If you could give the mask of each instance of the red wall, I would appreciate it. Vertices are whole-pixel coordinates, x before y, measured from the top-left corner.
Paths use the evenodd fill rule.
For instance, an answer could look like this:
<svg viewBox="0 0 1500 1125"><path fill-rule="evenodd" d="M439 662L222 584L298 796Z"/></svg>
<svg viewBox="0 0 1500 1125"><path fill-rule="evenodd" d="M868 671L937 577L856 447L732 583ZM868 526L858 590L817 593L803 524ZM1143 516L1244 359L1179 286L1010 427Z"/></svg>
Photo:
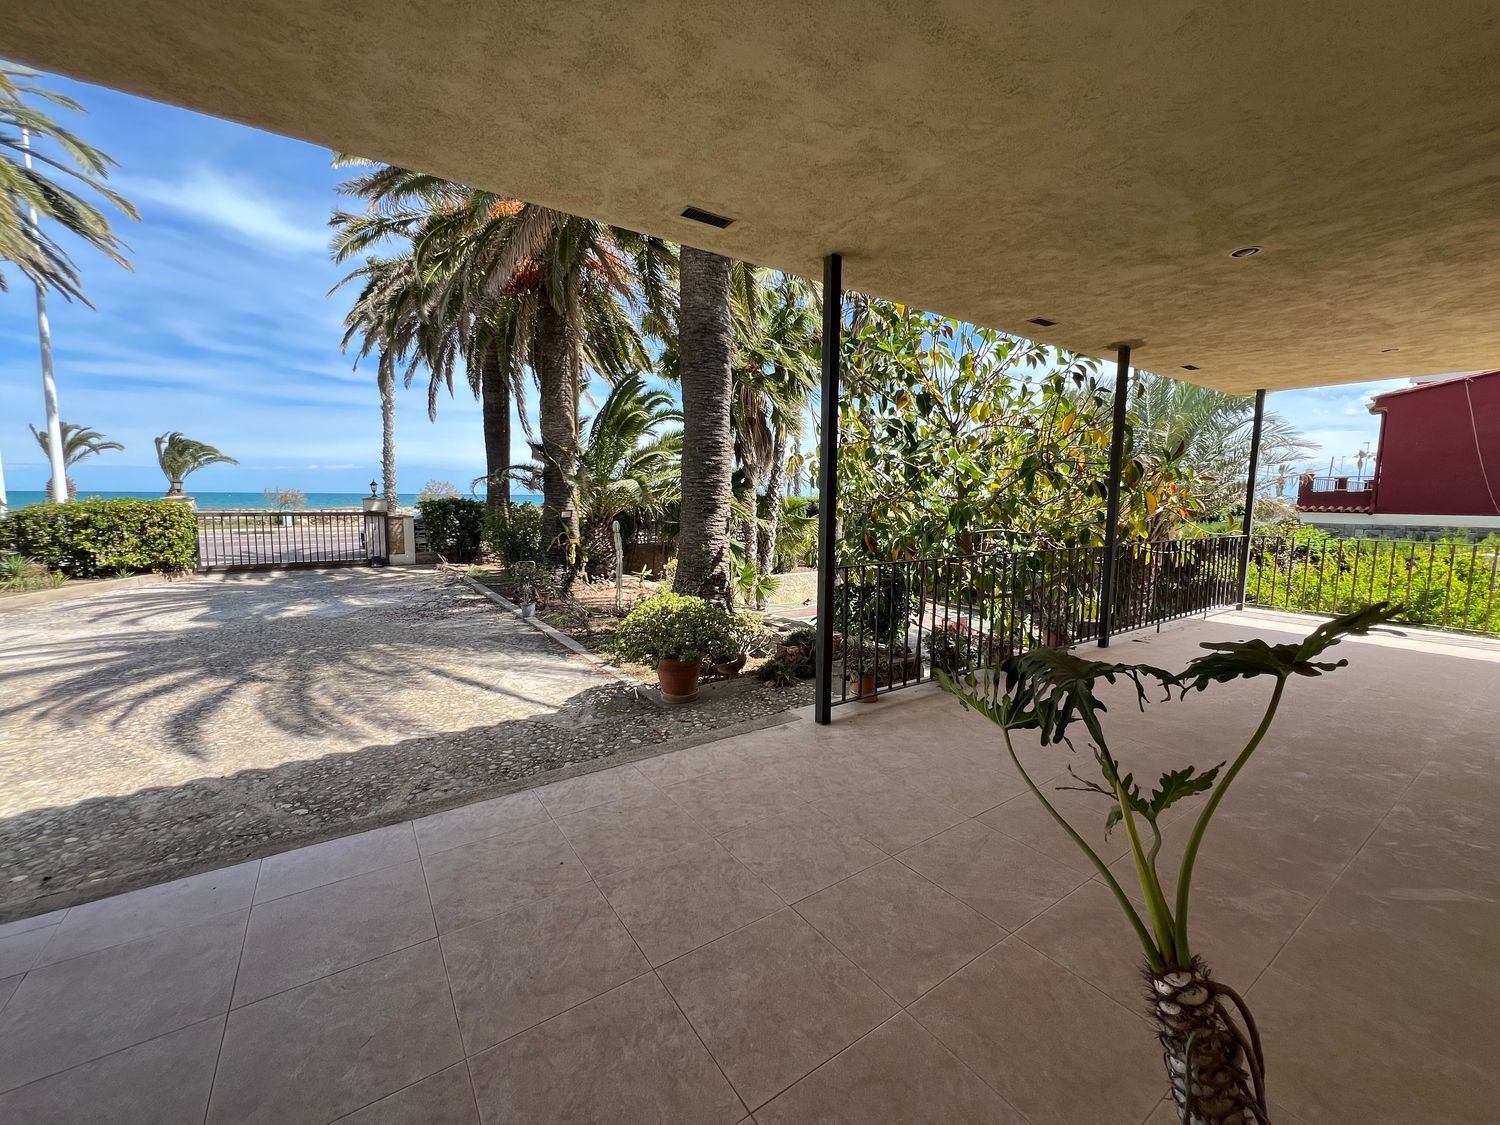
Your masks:
<svg viewBox="0 0 1500 1125"><path fill-rule="evenodd" d="M1480 455L1496 498L1500 498L1500 372L1466 380L1457 379L1375 401L1384 412L1375 511L1382 514L1500 515L1486 485ZM1473 423L1465 395L1465 384L1473 401ZM1474 445L1477 430L1479 449Z"/></svg>

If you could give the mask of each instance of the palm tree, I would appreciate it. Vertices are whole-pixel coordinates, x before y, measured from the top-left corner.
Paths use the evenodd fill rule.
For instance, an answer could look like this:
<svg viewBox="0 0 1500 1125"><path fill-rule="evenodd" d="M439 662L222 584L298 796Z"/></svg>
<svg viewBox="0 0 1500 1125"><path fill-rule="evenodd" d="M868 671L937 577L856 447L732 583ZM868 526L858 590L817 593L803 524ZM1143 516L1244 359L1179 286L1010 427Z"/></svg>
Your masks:
<svg viewBox="0 0 1500 1125"><path fill-rule="evenodd" d="M36 73L23 68L0 66L0 264L9 261L18 266L34 283L51 474L50 497L55 503L65 500L65 467L61 458L63 444L46 307L46 290L51 287L70 300L75 297L88 304L82 293L80 276L64 248L42 228L41 217L49 218L126 268L130 267L104 213L71 189L70 180L97 193L129 218L139 217L130 203L104 183L115 161L62 127L46 113L27 103L26 97L71 111L82 111L78 102L28 81ZM47 139L62 151L62 159L32 150L32 135ZM4 270L0 268L0 292L8 288ZM62 181L50 173L62 173Z"/></svg>
<svg viewBox="0 0 1500 1125"><path fill-rule="evenodd" d="M123 451L125 447L121 443L107 439L98 431L74 423L60 422L61 442L61 459L65 470L65 486L68 499L76 499L77 491L75 483L66 470L89 456L112 450ZM42 450L52 461L49 433L32 425L30 429ZM55 482L49 481L49 494L56 495Z"/></svg>
<svg viewBox="0 0 1500 1125"><path fill-rule="evenodd" d="M1161 463L1181 449L1180 463L1188 469L1193 499L1209 518L1215 518L1243 503L1245 466L1248 462L1254 406L1253 398L1235 395L1143 372L1130 401L1136 456L1147 464ZM1297 429L1273 411L1264 414L1259 461L1263 472L1275 473L1278 467L1305 458L1312 449Z"/></svg>
<svg viewBox="0 0 1500 1125"><path fill-rule="evenodd" d="M580 520L580 568L592 573L601 573L606 550L617 574L623 561L614 555L612 524L618 516L631 512L657 516L676 498L682 439L678 431L662 432L662 428L682 420L667 391L647 388L643 374L631 374L615 384L594 417L582 429L574 476L569 483L577 495Z"/></svg>
<svg viewBox="0 0 1500 1125"><path fill-rule="evenodd" d="M791 450L800 443L807 406L819 378L819 321L815 287L804 279L735 263L733 305L736 335L733 412L735 449L744 473L749 493L748 516L743 528L745 557L767 574L773 567L781 504L782 484ZM764 485L764 500L757 494Z"/></svg>
<svg viewBox="0 0 1500 1125"><path fill-rule="evenodd" d="M728 597L729 591L731 506L734 443L731 405L733 397L732 363L734 334L731 313L731 259L684 245L681 249L681 300L678 361L684 422L681 485L681 528L678 541L678 566L674 582L675 592L706 597Z"/></svg>
<svg viewBox="0 0 1500 1125"><path fill-rule="evenodd" d="M187 437L181 433L173 431L156 437L155 442L159 465L169 482L168 497L184 496L183 482L189 474L214 464L238 465L237 460L224 454L215 447Z"/></svg>

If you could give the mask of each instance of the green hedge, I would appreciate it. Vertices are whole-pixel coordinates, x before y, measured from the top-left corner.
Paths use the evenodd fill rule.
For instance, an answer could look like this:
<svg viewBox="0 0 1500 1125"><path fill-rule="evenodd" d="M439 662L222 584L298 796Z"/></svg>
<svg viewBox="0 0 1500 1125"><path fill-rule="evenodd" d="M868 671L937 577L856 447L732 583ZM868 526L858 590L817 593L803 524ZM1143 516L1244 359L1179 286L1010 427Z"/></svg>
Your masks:
<svg viewBox="0 0 1500 1125"><path fill-rule="evenodd" d="M145 572L175 573L192 570L196 562L197 540L196 519L192 508L182 501L115 499L36 505L15 510L0 522L0 550L32 559L73 579Z"/></svg>
<svg viewBox="0 0 1500 1125"><path fill-rule="evenodd" d="M508 511L501 509L486 512L483 518L482 538L484 545L493 556L507 565L538 561L541 557L541 539L542 511L540 506L527 503L512 505Z"/></svg>
<svg viewBox="0 0 1500 1125"><path fill-rule="evenodd" d="M472 562L479 554L485 509L483 502L468 498L451 497L426 499L419 502L418 506L424 523L430 548L449 562Z"/></svg>

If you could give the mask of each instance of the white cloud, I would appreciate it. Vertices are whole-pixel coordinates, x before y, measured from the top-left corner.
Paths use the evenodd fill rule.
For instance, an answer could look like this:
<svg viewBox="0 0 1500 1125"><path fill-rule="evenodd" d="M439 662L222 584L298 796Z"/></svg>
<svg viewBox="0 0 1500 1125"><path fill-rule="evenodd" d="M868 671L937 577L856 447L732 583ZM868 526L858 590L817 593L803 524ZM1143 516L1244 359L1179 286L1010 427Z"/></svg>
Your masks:
<svg viewBox="0 0 1500 1125"><path fill-rule="evenodd" d="M191 221L231 234L249 245L289 253L326 250L331 232L321 226L305 223L287 214L271 195L250 178L199 165L189 169L180 179L130 178L121 184L126 194L140 204L143 215L149 222L152 203Z"/></svg>

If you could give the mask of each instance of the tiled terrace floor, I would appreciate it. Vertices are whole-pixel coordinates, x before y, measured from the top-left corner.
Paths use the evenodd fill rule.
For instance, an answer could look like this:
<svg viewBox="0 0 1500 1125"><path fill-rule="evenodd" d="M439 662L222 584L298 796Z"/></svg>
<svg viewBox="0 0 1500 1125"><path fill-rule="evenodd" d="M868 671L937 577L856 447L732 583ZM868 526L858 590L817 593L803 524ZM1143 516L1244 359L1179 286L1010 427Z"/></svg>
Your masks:
<svg viewBox="0 0 1500 1125"><path fill-rule="evenodd" d="M0 928L0 1120L8 1122L636 1122L848 1122L1166 1123L1160 1056L1139 1011L1133 942L1106 891L1017 780L990 727L938 694L845 708L826 731L804 720ZM1270 1091L1281 1123L1492 1122L1500 1097L1500 825L1496 821L1500 651L1481 643L1378 639L1344 645L1351 667L1326 679L1293 683L1281 722L1225 803L1200 865L1196 942L1224 980L1247 992L1268 1045ZM1233 752L1254 724L1267 689L1247 683L1141 713L1112 712L1118 750L1139 775L1187 760L1210 764ZM1207 638L1290 635L1264 619L1228 616L1115 646L1117 658L1175 664ZM1104 810L1066 792L1059 801L1097 841ZM1063 770L1067 753L1030 746L1022 755L1040 778Z"/></svg>

